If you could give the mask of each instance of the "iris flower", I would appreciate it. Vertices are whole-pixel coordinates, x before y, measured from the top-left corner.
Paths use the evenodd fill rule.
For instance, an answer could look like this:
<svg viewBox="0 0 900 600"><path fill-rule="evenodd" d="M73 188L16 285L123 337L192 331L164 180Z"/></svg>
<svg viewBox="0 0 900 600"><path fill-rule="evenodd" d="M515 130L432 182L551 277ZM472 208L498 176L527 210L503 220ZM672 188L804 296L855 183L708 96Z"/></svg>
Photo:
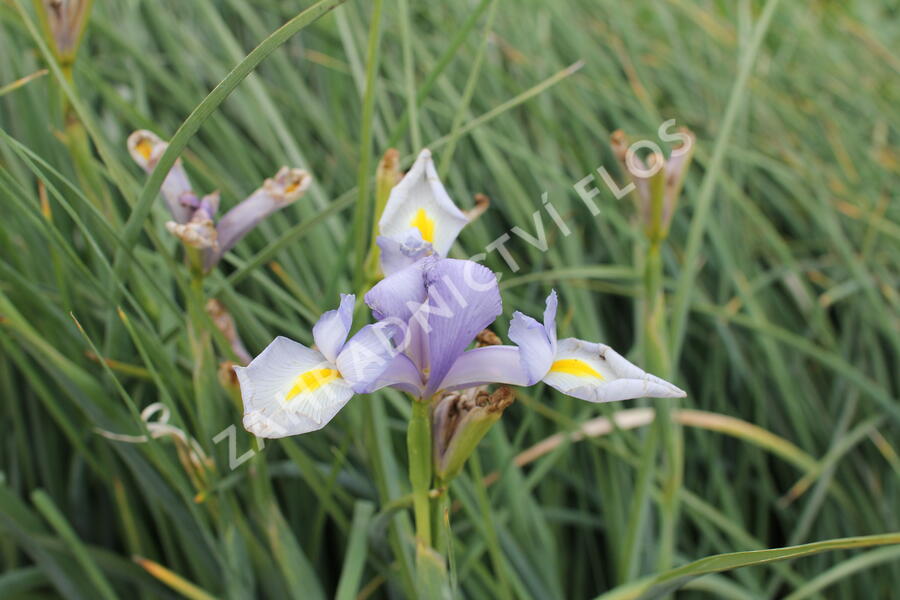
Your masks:
<svg viewBox="0 0 900 600"><path fill-rule="evenodd" d="M436 397L444 393L491 383L526 386L542 381L568 395L596 403L642 397L683 397L685 393L673 385L638 368L607 346L570 338L557 341L555 325L557 298L554 291L548 298L543 324L516 311L508 335L517 345L500 345L469 349L477 335L493 323L503 310L495 274L478 263L429 255L387 276L366 294L365 301L378 323L365 327L347 343L354 296L343 296L339 310L325 313L312 331L319 350L313 350L285 338L278 338L245 368L237 368L245 405L244 427L262 437L279 437L321 429L355 393L368 393L386 386L397 388L420 400Z"/></svg>
<svg viewBox="0 0 900 600"><path fill-rule="evenodd" d="M459 390L468 390L491 383L528 387L541 381L570 396L595 403L642 397L683 397L685 393L673 385L638 368L606 345L571 338L556 340L557 295L553 291L548 298L542 322L515 311L508 333L515 345L492 345L470 349L477 336L488 328L503 311L496 275L476 262L444 258L463 227L487 207L483 200L467 215L454 204L438 178L429 150L422 151L408 173L392 189L379 223L382 270L386 276L367 292L364 299L377 323L364 327L348 341L355 297L343 294L339 308L325 313L312 329L317 350L280 336L246 367L236 367L245 406L244 427L260 437L279 437L319 430L356 394L366 394L387 386L401 390L422 402Z"/></svg>

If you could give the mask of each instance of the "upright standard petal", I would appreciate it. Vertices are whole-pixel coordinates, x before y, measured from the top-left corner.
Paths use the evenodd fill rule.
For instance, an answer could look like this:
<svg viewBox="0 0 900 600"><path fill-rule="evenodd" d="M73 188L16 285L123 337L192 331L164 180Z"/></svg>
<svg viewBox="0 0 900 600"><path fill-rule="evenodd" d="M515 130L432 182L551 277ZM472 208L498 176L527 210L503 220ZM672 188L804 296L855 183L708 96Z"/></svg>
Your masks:
<svg viewBox="0 0 900 600"><path fill-rule="evenodd" d="M244 406L243 424L248 431L259 437L276 438L305 433L320 429L331 420L353 395L351 385L343 378L335 365L327 360L322 354L284 337L278 337L246 367L234 367L239 380Z"/></svg>
<svg viewBox="0 0 900 600"><path fill-rule="evenodd" d="M491 324L502 311L502 303L495 275L487 268L477 263L465 260L431 258L424 261L425 286L427 291L427 301L420 306L412 318L423 328L427 340L428 356L428 381L426 395L430 395L437 391L447 373L475 336Z"/></svg>
<svg viewBox="0 0 900 600"><path fill-rule="evenodd" d="M557 352L551 367L542 381L568 395L591 402L607 402L646 397L665 398L686 396L685 392L665 380L645 372L605 345L587 342L573 338L567 338L559 341Z"/></svg>
<svg viewBox="0 0 900 600"><path fill-rule="evenodd" d="M556 327L557 297L553 290L546 300L543 324L516 310L510 323L509 338L519 346L523 367L528 375L528 386L540 381L549 370L557 350Z"/></svg>
<svg viewBox="0 0 900 600"><path fill-rule="evenodd" d="M442 256L446 255L462 228L468 223L468 219L449 197L438 176L429 150L424 148L410 170L392 190L379 222L380 232L384 236L400 241L405 239L410 228L415 228L420 232L423 240L431 244L435 252Z"/></svg>
<svg viewBox="0 0 900 600"><path fill-rule="evenodd" d="M350 331L355 303L355 295L349 294L341 294L341 301L338 309L328 311L323 313L313 328L313 337L320 352L331 362L335 362L339 353L345 342Z"/></svg>
<svg viewBox="0 0 900 600"><path fill-rule="evenodd" d="M414 311L426 300L426 292L423 275L423 270L429 259L423 259L385 278L372 287L365 295L365 302L371 309L376 319L381 320L387 319L399 323L407 324Z"/></svg>

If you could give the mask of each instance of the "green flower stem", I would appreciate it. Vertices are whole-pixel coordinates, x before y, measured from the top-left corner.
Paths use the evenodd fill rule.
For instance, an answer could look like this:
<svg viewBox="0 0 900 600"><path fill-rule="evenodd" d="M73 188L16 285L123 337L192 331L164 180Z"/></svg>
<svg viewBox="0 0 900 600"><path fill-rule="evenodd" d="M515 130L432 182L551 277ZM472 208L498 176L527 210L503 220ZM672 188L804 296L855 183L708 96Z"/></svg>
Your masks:
<svg viewBox="0 0 900 600"><path fill-rule="evenodd" d="M671 417L670 403L664 400L657 404L653 430L649 435L659 437L663 451L664 468L657 563L658 570L665 570L671 566L678 515L678 493L683 477L683 438L680 427ZM649 371L665 379L671 379L671 362L669 353L665 298L662 287L661 240L653 240L650 245L646 255L644 283L643 348L646 366Z"/></svg>
<svg viewBox="0 0 900 600"><path fill-rule="evenodd" d="M434 485L436 493L430 493L430 514L434 547L440 554L447 556L448 532L448 525L449 521L447 512L449 509L449 496L448 483L439 478L435 477Z"/></svg>
<svg viewBox="0 0 900 600"><path fill-rule="evenodd" d="M662 288L662 274L661 241L657 240L650 243L645 256L642 327L643 343L643 357L644 365L648 371L664 378L668 378L670 365L667 344L667 329L665 317L665 300Z"/></svg>
<svg viewBox="0 0 900 600"><path fill-rule="evenodd" d="M430 518L431 514L429 493L432 479L432 451L430 405L429 400L415 399L412 403L412 414L409 424L407 438L410 482L412 487L416 534L417 541L427 547L431 547L432 541Z"/></svg>
<svg viewBox="0 0 900 600"><path fill-rule="evenodd" d="M630 581L640 573L640 544L647 521L649 498L647 483L656 479L657 453L661 448L663 457L662 494L657 562L663 570L671 564L678 513L678 491L681 485L683 465L681 457L682 437L678 425L672 420L669 403L664 400L657 404L653 428L646 434L637 487L642 492L635 494L628 526L628 534L620 574L623 581ZM647 232L649 243L643 257L643 287L640 307L641 313L640 323L642 362L646 370L665 379L670 379L670 359L668 351L668 335L665 298L662 285L663 270L661 248L665 235L658 226L663 194L657 192L651 205L651 222Z"/></svg>
<svg viewBox="0 0 900 600"><path fill-rule="evenodd" d="M64 132L62 138L71 156L76 175L85 194L112 224L117 225L121 222L115 210L112 199L106 186L93 163L93 154L86 129L79 119L74 107L65 94L60 94L60 106L63 114ZM45 3L40 0L32 0L40 23L43 38L59 64L62 74L69 85L75 90L73 71L74 63L79 46L90 17L92 0L85 2L80 14L84 15L78 23L74 43L68 48L60 48L51 30L50 20Z"/></svg>
<svg viewBox="0 0 900 600"><path fill-rule="evenodd" d="M187 300L187 329L193 367L192 376L199 428L202 433L202 440L209 441L215 431L215 409L217 404L215 391L219 385L215 378L214 357L211 333L207 326L208 318L205 312L207 298L204 289L204 282L202 266L202 251L185 245L186 256L191 273L191 277Z"/></svg>
<svg viewBox="0 0 900 600"><path fill-rule="evenodd" d="M450 517L451 505L449 489L449 482L436 477L435 481L436 495L432 493L432 521L435 550L441 555L447 557L449 565L449 582L444 581L445 589L448 582L452 597L456 597L455 591L457 587L456 576L456 569L453 552L452 541L452 533L450 525Z"/></svg>
<svg viewBox="0 0 900 600"><path fill-rule="evenodd" d="M71 158L76 175L85 194L93 204L113 226L118 227L121 223L121 219L116 211L108 189L99 175L94 163L93 153L87 133L83 125L70 105L66 103L64 110L65 131L63 139Z"/></svg>
<svg viewBox="0 0 900 600"><path fill-rule="evenodd" d="M433 476L431 407L430 400L414 399L412 403L412 412L407 435L410 480L412 489L416 536L416 585L418 598L442 598L449 597L449 584L444 557L432 547L432 515L431 484Z"/></svg>

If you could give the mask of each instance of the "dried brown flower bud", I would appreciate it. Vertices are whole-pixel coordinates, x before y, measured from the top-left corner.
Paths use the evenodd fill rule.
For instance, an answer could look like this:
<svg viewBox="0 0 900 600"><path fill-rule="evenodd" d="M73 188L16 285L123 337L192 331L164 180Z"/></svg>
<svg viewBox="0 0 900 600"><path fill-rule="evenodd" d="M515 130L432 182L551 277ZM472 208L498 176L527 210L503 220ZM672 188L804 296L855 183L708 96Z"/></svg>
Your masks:
<svg viewBox="0 0 900 600"><path fill-rule="evenodd" d="M86 24L91 4L90 0L42 0L43 15L46 19L46 24L50 31L58 55L63 63L70 62L73 58L77 49Z"/></svg>
<svg viewBox="0 0 900 600"><path fill-rule="evenodd" d="M502 343L501 339L493 331L486 329L476 335L476 347L481 347L497 345L501 345Z"/></svg>
<svg viewBox="0 0 900 600"><path fill-rule="evenodd" d="M206 303L205 310L210 316L214 324L222 333L231 346L232 350L243 365L249 364L252 359L243 344L237 331L234 320L224 305L218 300L213 298Z"/></svg>
<svg viewBox="0 0 900 600"><path fill-rule="evenodd" d="M492 393L488 393L486 385L460 391L447 393L435 405L432 418L433 452L435 473L439 480L447 482L457 474L489 429L500 417L505 409L515 401L515 392L510 388L503 385Z"/></svg>

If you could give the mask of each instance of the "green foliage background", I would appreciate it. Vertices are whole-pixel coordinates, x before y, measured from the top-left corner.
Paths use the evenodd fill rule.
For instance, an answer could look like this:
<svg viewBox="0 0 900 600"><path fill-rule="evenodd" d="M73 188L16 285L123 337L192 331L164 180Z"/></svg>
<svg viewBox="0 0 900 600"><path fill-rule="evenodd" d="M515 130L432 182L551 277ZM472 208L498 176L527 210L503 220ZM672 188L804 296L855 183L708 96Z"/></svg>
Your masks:
<svg viewBox="0 0 900 600"><path fill-rule="evenodd" d="M6 86L45 67L31 5L0 2L0 414L6 426L0 447L0 597L357 597L412 597L412 543L404 453L408 400L391 391L354 401L321 433L272 442L232 473L226 443L213 444L214 434L235 423L238 455L254 444L240 428L240 402L218 381L217 368L231 356L200 307L212 296L229 308L252 354L278 334L309 344L311 323L360 280L352 222L364 223L376 160L389 147L397 147L407 167L420 145L432 147L450 193L465 208L482 192L493 200L490 211L463 232L454 254L472 256L513 226L531 232L545 191L574 232L564 237L544 214L551 249L544 254L514 237L507 245L522 269L515 273L493 252L484 262L503 275L504 321L517 309L537 315L551 286L562 294L560 335L603 341L641 361L640 265L645 248L629 197L618 201L604 188L592 218L572 186L601 165L620 176L607 142L613 129L655 141L657 126L669 118L697 133L695 160L662 257L674 343L672 379L690 395L668 411L690 408L720 415L704 425L635 428L561 445L524 466L514 460L524 449L584 422L651 403L592 406L539 387L522 391L452 488L453 577L464 598L585 598L704 556L899 531L900 461L897 454L900 377L900 204L900 13L891 2L554 1L366 2L351 0L284 41L213 111L195 111L183 158L198 190L220 189L227 209L285 164L307 168L317 180L312 191L244 239L202 287L191 280L155 195L125 152L126 135L142 127L169 139L214 87L263 39L309 5L293 0L97 1L68 86L60 67L20 86ZM897 546L851 551L836 543L837 551L691 580L678 597L890 597L900 586ZM139 411L155 401L168 406L173 424L198 441L213 465L197 470L169 437L138 445L104 438L97 430L142 435Z"/></svg>

